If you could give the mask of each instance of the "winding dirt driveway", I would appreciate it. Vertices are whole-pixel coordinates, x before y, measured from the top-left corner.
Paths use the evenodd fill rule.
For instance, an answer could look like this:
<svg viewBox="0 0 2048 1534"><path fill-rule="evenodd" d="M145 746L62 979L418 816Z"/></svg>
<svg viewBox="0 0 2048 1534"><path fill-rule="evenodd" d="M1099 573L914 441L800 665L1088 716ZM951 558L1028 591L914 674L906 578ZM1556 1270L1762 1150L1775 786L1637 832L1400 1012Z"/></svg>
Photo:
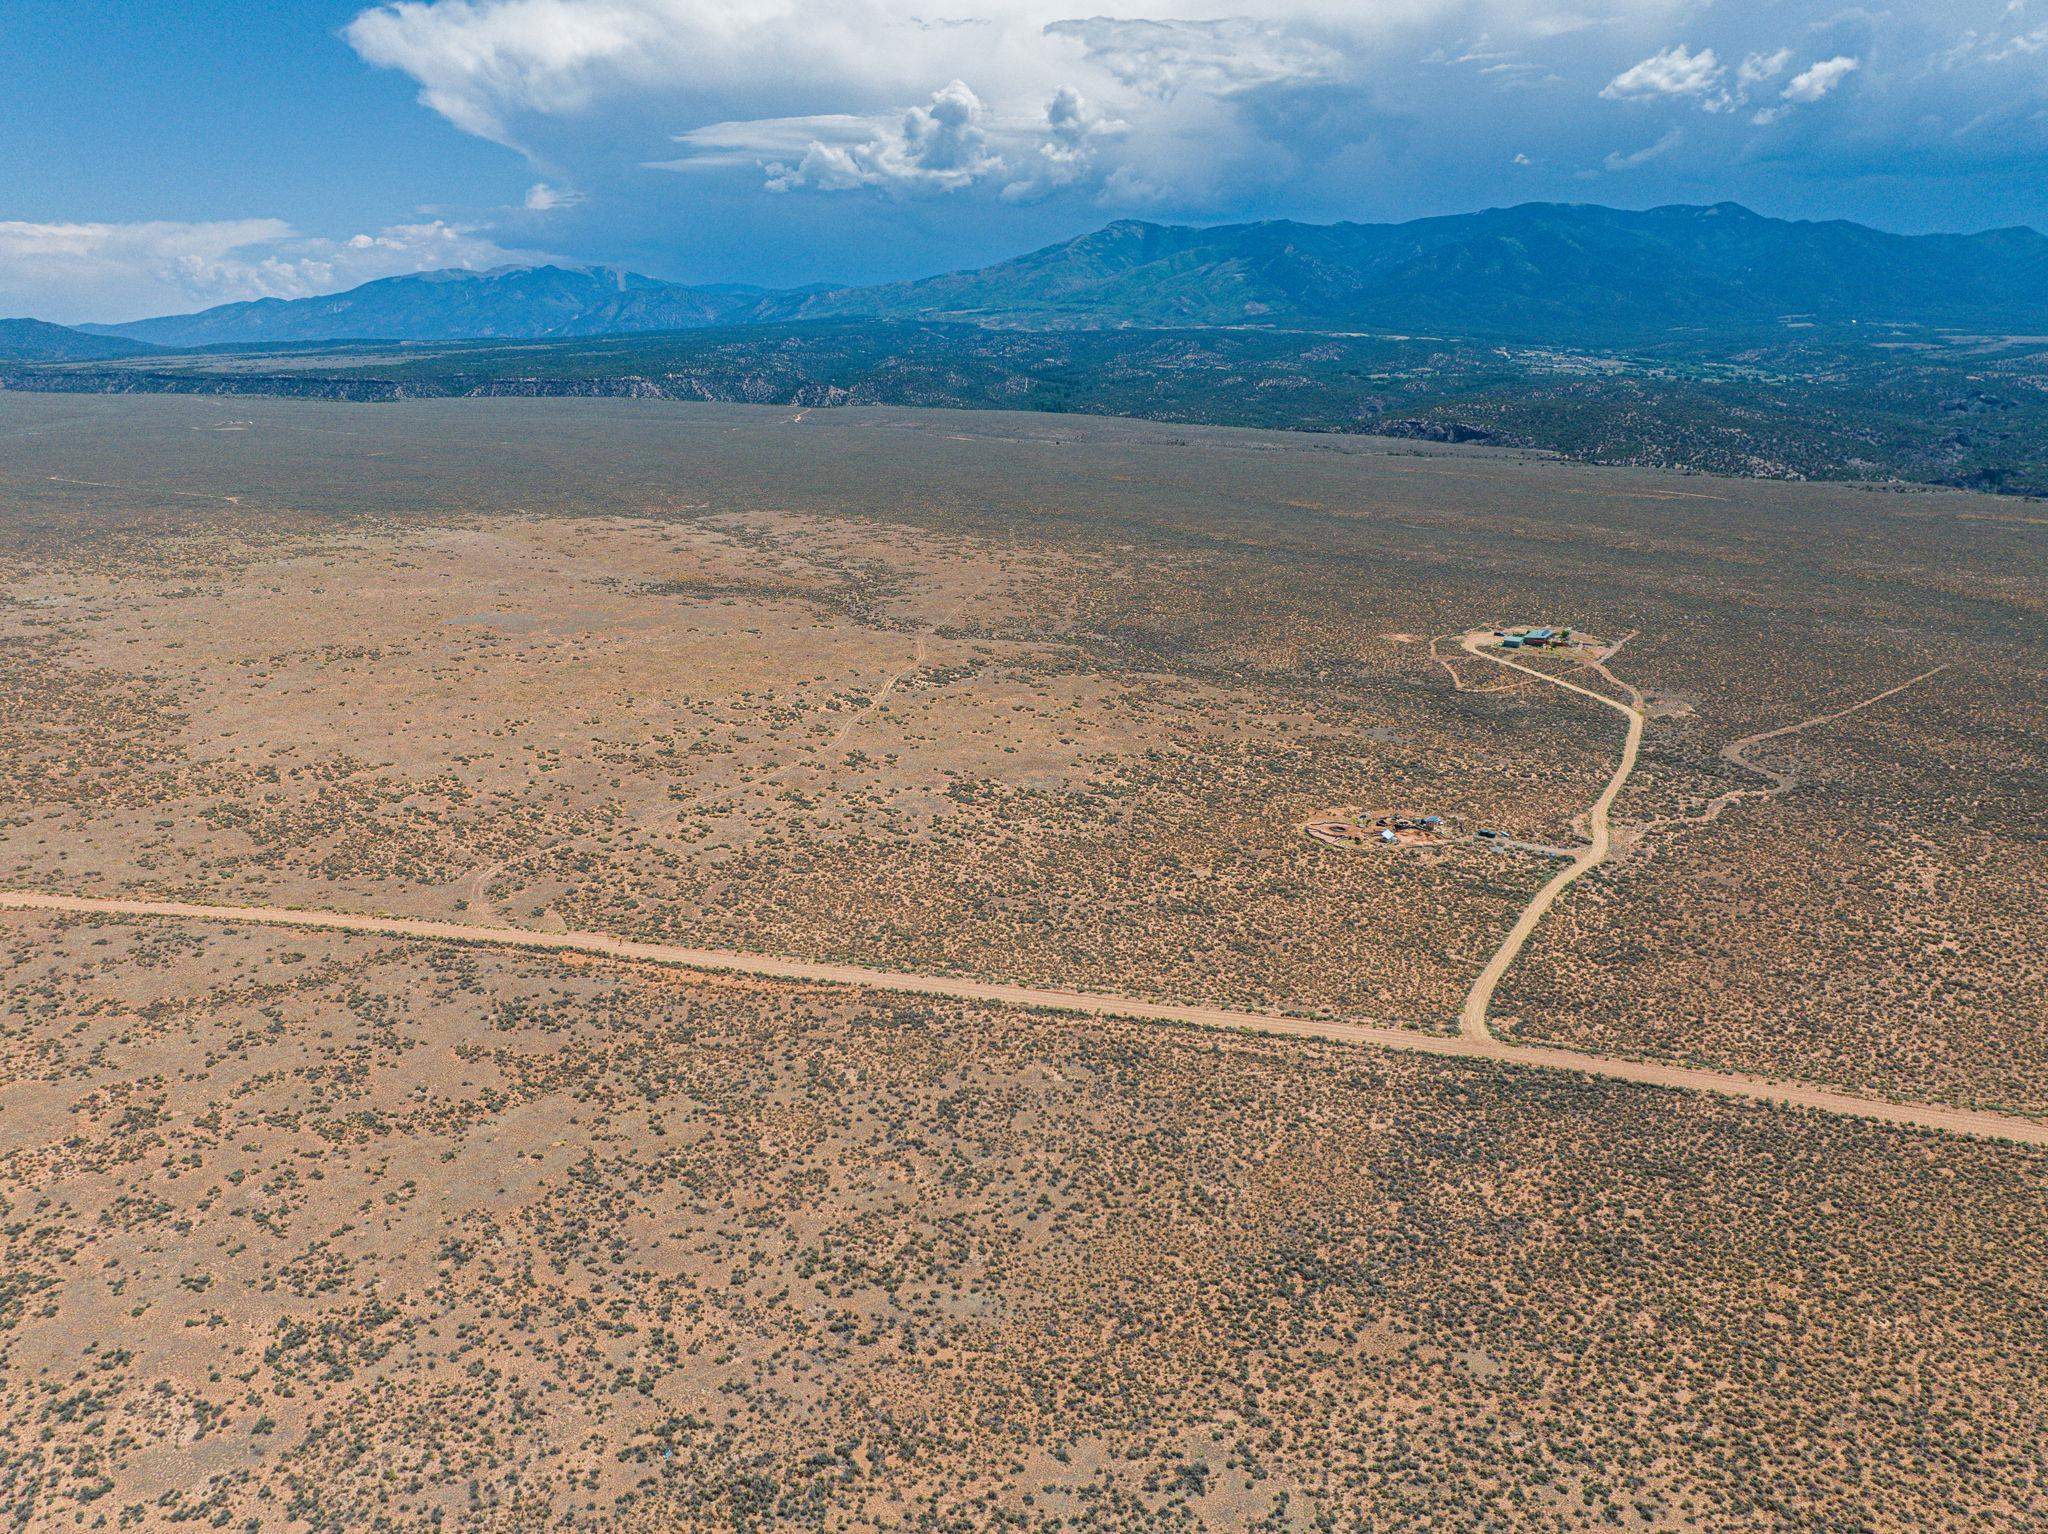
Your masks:
<svg viewBox="0 0 2048 1534"><path fill-rule="evenodd" d="M1747 753L1760 744L1799 733L1858 713L1948 669L1953 662L1944 662L1848 706L1743 737L1724 746L1719 754L1725 761L1771 781L1768 787L1730 790L1718 795L1686 823L1703 824L1712 822L1733 803L1752 798L1766 800L1779 797L1797 785L1793 773L1752 762Z"/></svg>
<svg viewBox="0 0 2048 1534"><path fill-rule="evenodd" d="M1753 1100L1932 1131L2048 1147L2048 1124L2011 1116L1928 1104L1897 1103L1790 1081L1469 1037L1146 1000L1100 993L1012 985L741 952L632 941L588 932L547 933L523 929L314 909L221 906L160 900L0 892L0 909L128 919L166 919L335 931L381 937L538 951L584 953L626 961L1016 1006L1056 1012L1312 1039L1561 1072Z"/></svg>
<svg viewBox="0 0 2048 1534"><path fill-rule="evenodd" d="M1495 1039L1487 1018L1496 986L1563 889L1606 860L1610 846L1609 811L1636 763L1645 723L1643 700L1637 689L1613 676L1602 661L1585 663L1585 667L1629 695L1627 703L1482 648L1491 632L1475 631L1460 641L1465 652L1583 696L1626 715L1628 722L1623 750L1615 771L1588 813L1588 843L1540 889L1525 908L1468 991L1458 1020L1462 1038L1487 1042Z"/></svg>
<svg viewBox="0 0 2048 1534"><path fill-rule="evenodd" d="M1629 722L1617 769L1588 812L1588 843L1531 899L1468 991L1459 1016L1460 1036L1474 1040L1496 1040L1488 1016L1498 983L1561 893L1578 879L1607 860L1611 846L1609 811L1636 763L1646 719L1643 696L1635 686L1615 676L1607 665L1626 638L1607 648L1597 660L1580 662L1581 669L1595 674L1626 695L1626 702L1507 657L1490 646L1492 630L1473 630L1461 638L1460 648L1466 653L1585 697L1624 714ZM1750 798L1769 800L1786 792L1794 785L1792 774L1752 763L1747 754L1755 746L1845 718L1885 700L1949 668L1945 662L1847 706L1743 737L1722 748L1722 759L1772 781L1769 787L1730 790L1719 795L1699 814L1681 821L1657 820L1644 825L1645 832L1671 824L1701 824L1713 821L1732 804ZM1463 686L1449 662L1434 657L1451 672L1454 683Z"/></svg>

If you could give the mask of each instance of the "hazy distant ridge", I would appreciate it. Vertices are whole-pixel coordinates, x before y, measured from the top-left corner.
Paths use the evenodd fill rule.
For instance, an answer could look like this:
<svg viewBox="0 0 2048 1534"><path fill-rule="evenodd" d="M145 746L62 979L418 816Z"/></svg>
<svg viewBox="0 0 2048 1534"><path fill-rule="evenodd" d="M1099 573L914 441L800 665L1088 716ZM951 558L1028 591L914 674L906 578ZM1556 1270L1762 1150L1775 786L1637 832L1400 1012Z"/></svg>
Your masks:
<svg viewBox="0 0 2048 1534"><path fill-rule="evenodd" d="M83 329L176 348L231 343L570 337L821 319L956 319L1001 326L1167 328L1241 326L1431 333L1572 344L1621 343L1688 331L1724 332L1778 326L1788 318L2011 329L2048 329L2048 237L2027 228L1962 235L1900 236L1845 222L1808 223L1768 219L1733 204L1629 212L1585 205L1535 204L1393 225L1268 223L1199 228L1128 221L987 268L894 285L778 293L736 287L693 287L604 268L546 267L394 277L326 297L232 304L194 314Z"/></svg>
<svg viewBox="0 0 2048 1534"><path fill-rule="evenodd" d="M297 300L265 299L220 306L189 315L160 317L123 324L82 326L83 331L174 347L351 340L421 340L552 338L684 329L742 319L767 296L759 289L685 286L612 269L544 266L476 272L452 270L383 279L339 293Z"/></svg>
<svg viewBox="0 0 2048 1534"><path fill-rule="evenodd" d="M25 362L101 361L132 356L152 350L146 345L114 335L97 334L27 318L0 319L0 361Z"/></svg>

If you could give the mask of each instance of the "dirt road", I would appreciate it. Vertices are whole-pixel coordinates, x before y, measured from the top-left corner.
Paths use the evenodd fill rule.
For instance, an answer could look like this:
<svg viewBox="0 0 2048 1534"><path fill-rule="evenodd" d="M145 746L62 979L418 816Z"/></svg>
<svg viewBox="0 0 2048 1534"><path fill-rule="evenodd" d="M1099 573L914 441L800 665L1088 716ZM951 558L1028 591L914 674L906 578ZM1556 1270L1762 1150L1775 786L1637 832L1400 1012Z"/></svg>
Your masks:
<svg viewBox="0 0 2048 1534"><path fill-rule="evenodd" d="M558 933L326 910L220 906L157 900L0 891L0 909L131 919L173 919L334 931L392 938L538 951L585 953L628 961L919 995L1007 1004L1050 1011L1356 1044L1450 1058L1560 1071L1674 1089L1715 1093L1927 1130L2048 1147L2048 1124L2005 1115L1924 1104L1895 1103L1806 1084L1660 1063L1607 1058L1569 1050L1383 1027L1152 1001L1098 993L1002 984L740 952L631 941L596 933Z"/></svg>
<svg viewBox="0 0 2048 1534"><path fill-rule="evenodd" d="M932 630L926 629L917 634L912 656L904 665L889 675L881 685L839 729L824 749L824 754L828 756L843 746L855 728L884 705L890 696L905 679L923 667Z"/></svg>
<svg viewBox="0 0 2048 1534"><path fill-rule="evenodd" d="M1628 723L1622 754L1613 775L1588 812L1588 843L1538 891L1520 915L1469 990L1460 1013L1460 1035L1468 1039L1486 1041L1495 1039L1487 1018L1497 984L1559 895L1576 880L1605 861L1610 848L1609 811L1635 764L1644 728L1644 714L1640 692L1607 672L1603 661L1586 666L1629 695L1627 703L1481 648L1491 636L1479 633L1465 636L1460 647L1467 652L1593 700L1626 715Z"/></svg>
<svg viewBox="0 0 2048 1534"><path fill-rule="evenodd" d="M1840 720L1888 699L1949 668L1952 663L1943 663L1843 708L1743 737L1722 748L1720 755L1725 760L1745 770L1770 780L1770 787L1728 790L1712 799L1699 814L1690 818L1690 823L1708 823L1714 820L1731 804L1751 798L1768 800L1782 795L1795 786L1796 778L1789 772L1752 763L1747 753L1755 746Z"/></svg>

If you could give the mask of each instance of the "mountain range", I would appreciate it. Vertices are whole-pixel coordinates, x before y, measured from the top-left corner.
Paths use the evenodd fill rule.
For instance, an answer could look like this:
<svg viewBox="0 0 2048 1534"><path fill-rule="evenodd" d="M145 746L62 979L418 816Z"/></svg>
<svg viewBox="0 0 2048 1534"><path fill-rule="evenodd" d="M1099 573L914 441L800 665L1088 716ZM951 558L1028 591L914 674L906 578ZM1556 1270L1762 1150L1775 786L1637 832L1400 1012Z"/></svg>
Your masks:
<svg viewBox="0 0 2048 1534"><path fill-rule="evenodd" d="M1265 222L1204 228L1127 221L989 267L889 285L785 291L679 284L603 267L547 266L395 276L324 297L232 303L200 312L14 339L24 358L40 343L53 361L97 342L175 348L284 343L569 338L729 326L874 320L950 321L1005 328L1255 328L1432 335L1533 344L1614 345L1782 329L1788 324L1896 324L2019 332L2048 330L2048 236L2023 227L1963 235L1897 235L1850 223L1778 221L1730 203L1625 211L1590 205L1536 204L1393 224Z"/></svg>
<svg viewBox="0 0 2048 1534"><path fill-rule="evenodd" d="M1777 221L1727 203L1630 212L1594 206L1539 204L1392 225L1269 223L1203 228L1124 222L989 268L909 283L815 295L800 305L804 316L951 318L1003 324L1198 327L1241 325L1336 331L1429 332L1467 338L1595 344L1649 340L1684 332L1776 328L1786 321L2029 326L2048 318L2048 237L2026 228L1965 235L1900 236L1849 223Z"/></svg>

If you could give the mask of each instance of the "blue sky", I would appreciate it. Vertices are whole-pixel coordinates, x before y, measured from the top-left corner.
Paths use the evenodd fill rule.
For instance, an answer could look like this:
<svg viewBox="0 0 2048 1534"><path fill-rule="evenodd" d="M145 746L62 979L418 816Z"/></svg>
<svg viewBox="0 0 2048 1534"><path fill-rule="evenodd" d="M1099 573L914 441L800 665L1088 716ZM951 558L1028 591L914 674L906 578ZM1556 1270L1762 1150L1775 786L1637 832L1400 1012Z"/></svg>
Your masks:
<svg viewBox="0 0 2048 1534"><path fill-rule="evenodd" d="M1785 217L1848 217L1906 231L2048 221L2048 0L1899 0L1881 9L1793 0L1243 0L1237 4L1024 0L349 0L8 1L0 30L0 313L117 320L257 296L301 296L407 270L542 259L609 262L681 280L787 283L903 277L997 258L1125 216L1210 222L1253 217L1393 219L1543 198L1632 206L1732 198Z"/></svg>

